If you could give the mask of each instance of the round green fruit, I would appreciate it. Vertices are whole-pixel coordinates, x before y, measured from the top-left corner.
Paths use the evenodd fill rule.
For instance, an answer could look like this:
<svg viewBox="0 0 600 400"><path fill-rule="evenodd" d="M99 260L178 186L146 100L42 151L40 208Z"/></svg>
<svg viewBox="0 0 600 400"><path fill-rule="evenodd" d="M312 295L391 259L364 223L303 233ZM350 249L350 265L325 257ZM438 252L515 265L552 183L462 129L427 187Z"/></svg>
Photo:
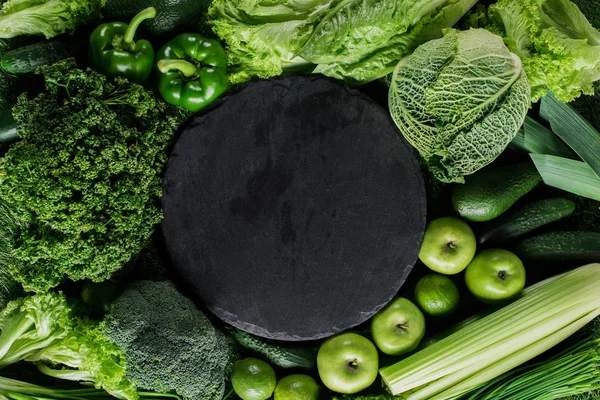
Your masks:
<svg viewBox="0 0 600 400"><path fill-rule="evenodd" d="M233 369L231 379L233 388L236 394L243 400L266 400L272 395L276 385L276 377L275 372L271 366L264 361L254 358L245 358L235 363Z"/></svg>
<svg viewBox="0 0 600 400"><path fill-rule="evenodd" d="M471 293L482 302L489 304L500 304L513 299L519 295L525 286L526 276L526 272L522 261L513 253L509 251L501 249L489 249L479 252L466 269L465 278L466 284Z"/></svg>
<svg viewBox="0 0 600 400"><path fill-rule="evenodd" d="M459 289L449 276L438 274L428 274L419 280L415 288L415 298L418 306L426 313L432 316L445 316L449 315L455 311L459 303L460 298Z"/></svg>
<svg viewBox="0 0 600 400"><path fill-rule="evenodd" d="M391 302L374 316L371 321L371 333L374 341L378 348L384 353L390 355L399 355L408 353L415 349L425 334L425 319L419 308L408 299L400 297Z"/></svg>
<svg viewBox="0 0 600 400"><path fill-rule="evenodd" d="M352 333L344 333L326 340L321 346L317 355L317 364L319 376L324 385L331 390L339 393L350 394L356 393L370 386L375 380L378 374L379 363L377 350L373 343L365 337Z"/></svg>
<svg viewBox="0 0 600 400"><path fill-rule="evenodd" d="M432 270L441 274L450 275L456 274L464 270L474 257L476 250L476 239L473 232L467 223L455 217L442 217L432 221L427 225L419 255L419 259L428 267Z"/></svg>
<svg viewBox="0 0 600 400"><path fill-rule="evenodd" d="M290 375L283 378L277 383L274 394L274 400L318 400L319 394L319 388L317 382L310 376L302 374L293 374L295 375Z"/></svg>

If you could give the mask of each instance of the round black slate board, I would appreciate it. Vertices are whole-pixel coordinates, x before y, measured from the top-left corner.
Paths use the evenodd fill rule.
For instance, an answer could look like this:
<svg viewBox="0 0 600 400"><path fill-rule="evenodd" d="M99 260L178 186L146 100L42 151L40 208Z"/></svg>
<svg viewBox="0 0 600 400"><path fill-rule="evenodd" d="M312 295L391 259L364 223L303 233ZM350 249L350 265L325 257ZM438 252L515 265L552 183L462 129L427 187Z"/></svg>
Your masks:
<svg viewBox="0 0 600 400"><path fill-rule="evenodd" d="M206 307L227 323L259 336L282 340L309 340L323 338L364 322L386 304L396 294L416 261L425 225L426 201L419 164L411 147L400 138L388 112L357 91L324 77L291 77L251 83L221 101L211 110L195 117L182 133L171 154L164 179L162 203L164 211L163 231L170 256L179 273L190 284Z"/></svg>

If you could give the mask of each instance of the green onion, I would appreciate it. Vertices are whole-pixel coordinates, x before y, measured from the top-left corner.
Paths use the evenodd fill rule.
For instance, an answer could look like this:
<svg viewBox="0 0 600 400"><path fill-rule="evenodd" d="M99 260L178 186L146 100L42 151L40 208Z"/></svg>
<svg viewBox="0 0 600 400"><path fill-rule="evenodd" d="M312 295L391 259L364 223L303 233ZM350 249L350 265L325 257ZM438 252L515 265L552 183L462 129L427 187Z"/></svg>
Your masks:
<svg viewBox="0 0 600 400"><path fill-rule="evenodd" d="M548 155L530 154L533 161L545 184L551 186L585 197L600 201L600 180L586 163L565 158Z"/></svg>
<svg viewBox="0 0 600 400"><path fill-rule="evenodd" d="M600 285L600 264L590 264L545 281L514 302L395 364L379 370L382 380L393 395L402 395L405 400L449 399L460 395L524 363L565 339L600 314L600 297L597 292Z"/></svg>
<svg viewBox="0 0 600 400"><path fill-rule="evenodd" d="M469 393L463 400L492 400L496 399L511 400L533 400L559 398L587 393L600 389L600 340L591 336L580 341L552 358L510 371Z"/></svg>

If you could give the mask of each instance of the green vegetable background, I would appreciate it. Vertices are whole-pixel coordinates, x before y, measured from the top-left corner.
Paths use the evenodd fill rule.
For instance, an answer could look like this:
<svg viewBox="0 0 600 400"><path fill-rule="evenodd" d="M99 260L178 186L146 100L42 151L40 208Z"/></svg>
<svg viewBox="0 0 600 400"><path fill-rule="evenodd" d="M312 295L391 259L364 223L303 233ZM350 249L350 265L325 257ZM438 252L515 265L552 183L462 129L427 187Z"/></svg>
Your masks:
<svg viewBox="0 0 600 400"><path fill-rule="evenodd" d="M277 380L292 374L309 374L319 385L320 400L458 399L467 400L600 399L599 263L600 247L600 2L591 0L0 0L0 398L10 400L60 399L291 400L279 394L253 398L234 389L232 379L235 362L255 356L274 368ZM391 356L379 352L380 377L359 393L336 393L328 387L316 360L323 341L285 342L264 339L225 324L207 311L194 292L172 267L160 229L163 174L180 131L194 114L221 107L228 96L255 81L289 75L322 75L365 93L386 108L397 127L399 140L406 140L418 153L428 190L428 221L449 215L467 221L481 248L503 248L521 257L527 271L527 287L513 302L486 307L471 294L461 273L447 277L458 290L452 312L440 317L425 315L426 335L410 354ZM431 271L419 261L398 296L413 299L417 282ZM349 330L374 342L371 320Z"/></svg>

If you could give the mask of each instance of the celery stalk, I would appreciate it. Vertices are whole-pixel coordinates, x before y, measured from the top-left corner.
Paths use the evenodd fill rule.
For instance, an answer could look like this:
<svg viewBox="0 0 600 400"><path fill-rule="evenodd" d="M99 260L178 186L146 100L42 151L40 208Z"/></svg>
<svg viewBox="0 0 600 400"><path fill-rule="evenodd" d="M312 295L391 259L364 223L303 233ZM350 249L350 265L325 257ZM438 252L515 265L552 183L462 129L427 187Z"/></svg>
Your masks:
<svg viewBox="0 0 600 400"><path fill-rule="evenodd" d="M574 332L575 328L588 318L592 319L600 313L600 297L596 294L600 283L600 264L590 264L550 279L529 291L518 300L395 364L381 369L380 373L383 381L394 395L403 394L412 400L429 398L440 393L448 393L453 395L461 390L461 382L465 382L465 392L482 380L489 380L503 373L505 368L517 366L554 345Z"/></svg>

